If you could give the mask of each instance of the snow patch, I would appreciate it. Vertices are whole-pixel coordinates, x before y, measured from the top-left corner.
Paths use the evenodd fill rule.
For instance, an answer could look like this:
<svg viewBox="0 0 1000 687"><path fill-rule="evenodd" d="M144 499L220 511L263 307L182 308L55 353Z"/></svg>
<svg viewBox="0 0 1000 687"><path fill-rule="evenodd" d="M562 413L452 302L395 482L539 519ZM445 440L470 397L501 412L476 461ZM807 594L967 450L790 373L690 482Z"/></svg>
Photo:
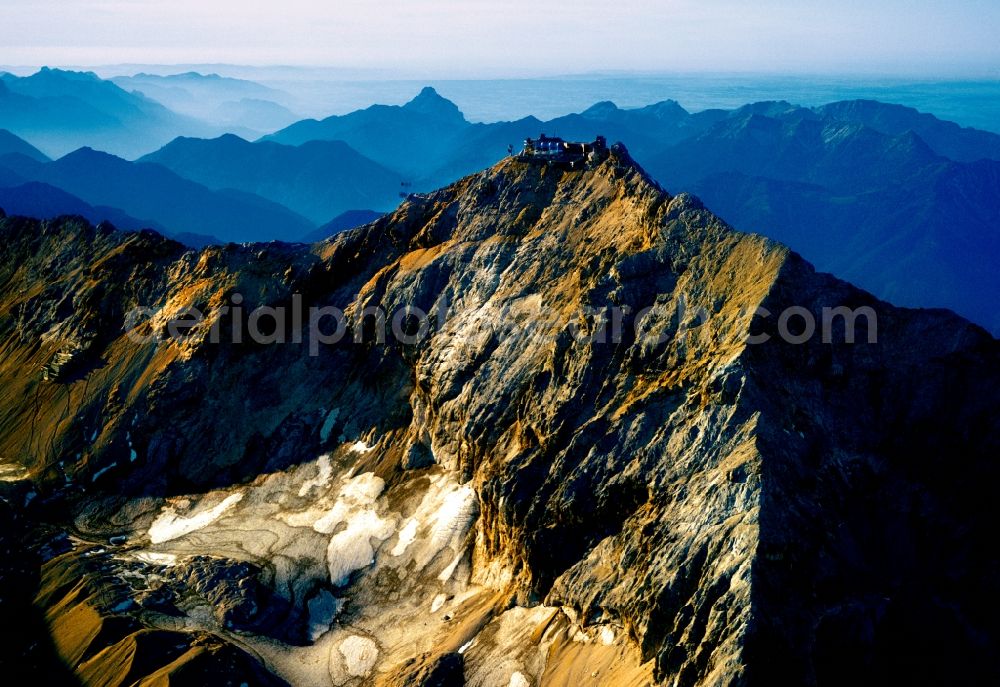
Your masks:
<svg viewBox="0 0 1000 687"><path fill-rule="evenodd" d="M442 594L438 594L433 600L431 606L431 613L436 613L443 606L447 599L446 595Z"/></svg>
<svg viewBox="0 0 1000 687"><path fill-rule="evenodd" d="M171 566L175 565L178 557L174 554L154 552L139 552L134 554L134 558L145 563L156 565Z"/></svg>
<svg viewBox="0 0 1000 687"><path fill-rule="evenodd" d="M599 638L602 644L606 645L610 645L614 643L615 639L615 633L613 629L609 626L603 626L600 631Z"/></svg>
<svg viewBox="0 0 1000 687"><path fill-rule="evenodd" d="M521 672L515 671L511 676L507 687L530 687L531 683Z"/></svg>
<svg viewBox="0 0 1000 687"><path fill-rule="evenodd" d="M149 528L149 537L154 544L169 541L205 527L219 518L228 510L242 500L243 492L237 492L225 498L222 502L211 508L187 517L178 516L173 506L166 506Z"/></svg>
<svg viewBox="0 0 1000 687"><path fill-rule="evenodd" d="M347 521L352 514L360 511L369 510L385 487L385 481L369 472L349 479L340 490L338 499L334 506L313 523L313 528L318 532L325 534L331 534L340 523Z"/></svg>
<svg viewBox="0 0 1000 687"><path fill-rule="evenodd" d="M479 513L478 499L471 486L458 484L449 474L442 474L431 478L431 483L417 508L400 533L400 538L392 553L401 557L404 553L415 562L417 571L422 571L443 551L450 549L449 564L441 577L442 581L449 579L461 561L466 547L466 537Z"/></svg>
<svg viewBox="0 0 1000 687"><path fill-rule="evenodd" d="M385 486L385 481L376 476L371 472L367 472L352 478L342 488L340 494L341 498L363 505L369 505L373 503L382 492Z"/></svg>
<svg viewBox="0 0 1000 687"><path fill-rule="evenodd" d="M444 570L438 575L438 579L443 582L450 580L455 570L460 563L464 555L461 551Z"/></svg>
<svg viewBox="0 0 1000 687"><path fill-rule="evenodd" d="M396 556L402 555L413 541L415 540L419 523L416 519L411 518L399 532L397 543L391 551L391 555Z"/></svg>
<svg viewBox="0 0 1000 687"><path fill-rule="evenodd" d="M348 450L353 453L364 454L371 452L375 448L372 446L368 446L363 440L359 440L348 447Z"/></svg>
<svg viewBox="0 0 1000 687"><path fill-rule="evenodd" d="M329 504L329 499L323 498L315 505L305 510L295 513L279 512L276 517L292 527L311 527L321 534L332 534L342 522L346 522L357 513L366 510L371 510L385 486L385 481L371 472L366 472L352 478L349 473L344 479L333 506L319 504ZM325 470L321 462L319 477L326 479ZM304 485L303 490L308 491Z"/></svg>
<svg viewBox="0 0 1000 687"><path fill-rule="evenodd" d="M301 485L298 494L299 497L305 497L313 487L322 487L327 485L332 475L332 467L329 454L322 454L317 460L317 466L318 472L317 476L308 480Z"/></svg>
<svg viewBox="0 0 1000 687"><path fill-rule="evenodd" d="M463 485L446 493L444 497L443 503L434 517L430 538L431 546L440 549L452 543L467 532L478 514L478 504L475 492L471 486Z"/></svg>
<svg viewBox="0 0 1000 687"><path fill-rule="evenodd" d="M372 510L364 510L352 515L347 521L347 527L333 536L330 541L327 552L327 559L331 582L338 586L344 584L352 572L371 565L374 561L375 549L372 544L372 539L380 543L392 535L395 529L393 521L382 518Z"/></svg>
<svg viewBox="0 0 1000 687"><path fill-rule="evenodd" d="M343 641L338 649L344 660L347 672L352 676L365 677L371 672L378 658L378 647L374 641L366 637L352 635Z"/></svg>

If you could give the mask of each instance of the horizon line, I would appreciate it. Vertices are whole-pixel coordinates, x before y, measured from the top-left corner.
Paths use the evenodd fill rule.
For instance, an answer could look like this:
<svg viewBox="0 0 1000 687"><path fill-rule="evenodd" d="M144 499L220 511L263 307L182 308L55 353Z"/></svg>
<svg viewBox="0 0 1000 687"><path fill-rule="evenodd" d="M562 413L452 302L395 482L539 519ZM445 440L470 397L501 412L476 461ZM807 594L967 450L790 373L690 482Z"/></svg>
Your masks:
<svg viewBox="0 0 1000 687"><path fill-rule="evenodd" d="M477 74L449 72L437 69L409 70L386 67L361 67L329 64L251 63L229 62L111 62L107 63L92 63L0 64L0 72L21 76L18 72L36 73L45 69L69 71L124 70L151 68L166 70L182 70L208 76L202 69L283 70L309 72L332 72L326 76L332 80L411 81L433 80L438 81L506 81L596 78L600 79L694 77L723 78L854 78L904 80L922 82L947 81L1000 81L1000 67L992 66L959 71L949 67L936 72L920 69L841 68L837 69L719 69L715 68L659 69L640 69L622 68L569 71L516 70L511 72L483 69Z"/></svg>

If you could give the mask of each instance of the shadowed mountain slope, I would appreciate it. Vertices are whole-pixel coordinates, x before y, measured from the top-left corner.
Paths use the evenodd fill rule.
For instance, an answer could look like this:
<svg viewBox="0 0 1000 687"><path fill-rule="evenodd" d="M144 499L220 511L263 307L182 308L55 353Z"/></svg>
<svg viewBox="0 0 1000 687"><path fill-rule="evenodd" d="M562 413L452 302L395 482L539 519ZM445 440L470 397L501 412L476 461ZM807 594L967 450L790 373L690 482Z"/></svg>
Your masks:
<svg viewBox="0 0 1000 687"><path fill-rule="evenodd" d="M11 154L17 154L26 156L40 162L45 162L49 160L43 153L26 141L6 130L0 129L0 156Z"/></svg>

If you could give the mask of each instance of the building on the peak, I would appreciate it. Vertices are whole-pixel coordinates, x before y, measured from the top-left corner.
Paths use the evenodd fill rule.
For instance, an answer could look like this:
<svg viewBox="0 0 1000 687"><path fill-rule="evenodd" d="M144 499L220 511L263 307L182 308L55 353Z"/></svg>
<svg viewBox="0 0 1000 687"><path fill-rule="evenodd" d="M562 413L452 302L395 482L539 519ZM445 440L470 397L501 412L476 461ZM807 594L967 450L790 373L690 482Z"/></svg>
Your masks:
<svg viewBox="0 0 1000 687"><path fill-rule="evenodd" d="M563 165L573 168L582 168L585 164L598 162L606 158L608 154L608 147L605 137L600 135L592 142L570 142L558 137L550 137L543 133L536 139L528 138L524 140L524 146L518 157L525 160L544 162L555 165Z"/></svg>

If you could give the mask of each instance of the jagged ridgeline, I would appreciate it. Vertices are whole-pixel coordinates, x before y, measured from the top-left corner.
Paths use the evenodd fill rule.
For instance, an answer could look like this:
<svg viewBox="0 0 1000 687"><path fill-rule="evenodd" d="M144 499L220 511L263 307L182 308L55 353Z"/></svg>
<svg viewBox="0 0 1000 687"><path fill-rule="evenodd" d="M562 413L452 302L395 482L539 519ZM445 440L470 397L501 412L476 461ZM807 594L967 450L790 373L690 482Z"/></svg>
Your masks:
<svg viewBox="0 0 1000 687"><path fill-rule="evenodd" d="M996 681L998 559L989 508L998 478L1000 383L997 340L949 312L899 309L822 273L776 242L731 230L691 196L666 194L617 146L581 170L515 157L431 194L411 196L392 214L313 246L274 243L187 249L152 232L124 233L71 218L42 222L13 217L0 220L0 452L3 456L5 579L14 580L3 604L26 617L25 639L5 647L5 662L88 684L208 684L222 674L234 684L587 685L963 684ZM248 325L258 306L292 309L297 304L343 312L343 337L313 346L309 319L282 323L283 344L215 336ZM206 316L183 337L140 342L188 307ZM404 333L380 339L376 307ZM822 315L836 308L868 314L854 322ZM816 336L804 336L804 313L815 313ZM139 305L158 312L137 320L128 316ZM430 314L421 329L412 309Z"/></svg>

